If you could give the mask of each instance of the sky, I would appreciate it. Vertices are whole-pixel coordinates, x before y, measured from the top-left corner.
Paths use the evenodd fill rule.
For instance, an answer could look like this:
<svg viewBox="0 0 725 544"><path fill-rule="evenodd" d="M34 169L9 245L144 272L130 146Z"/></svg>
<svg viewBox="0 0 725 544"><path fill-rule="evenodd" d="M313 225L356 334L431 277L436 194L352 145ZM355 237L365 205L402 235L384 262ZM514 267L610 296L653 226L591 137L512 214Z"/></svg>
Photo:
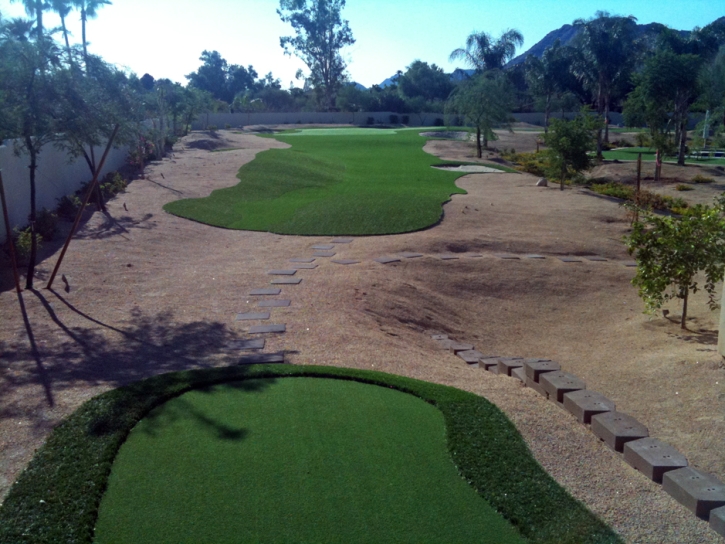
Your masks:
<svg viewBox="0 0 725 544"><path fill-rule="evenodd" d="M348 0L342 14L349 22L356 43L342 50L351 79L367 87L380 83L417 60L434 63L449 72L463 65L447 61L452 50L464 46L466 37L473 31L484 31L496 37L511 27L523 32L525 42L519 53L526 51L551 31L580 18L591 18L599 9L618 15L634 15L642 25L656 21L681 31L706 25L725 14L725 4L720 0L599 1L581 0L487 0ZM284 88L302 85L294 78L297 70L307 68L298 58L285 56L279 44L280 36L292 35L292 28L281 21L276 12L279 0L112 0L113 4L99 8L97 18L87 23L87 36L91 52L139 76L149 72L155 78L167 78L186 85L185 75L196 70L203 50L216 50L231 64L252 65L261 77L269 72L280 79ZM0 12L5 19L25 15L21 1L0 0ZM81 32L78 12L71 12L67 22L73 40L80 42ZM43 20L46 26L60 26L58 17L47 13Z"/></svg>

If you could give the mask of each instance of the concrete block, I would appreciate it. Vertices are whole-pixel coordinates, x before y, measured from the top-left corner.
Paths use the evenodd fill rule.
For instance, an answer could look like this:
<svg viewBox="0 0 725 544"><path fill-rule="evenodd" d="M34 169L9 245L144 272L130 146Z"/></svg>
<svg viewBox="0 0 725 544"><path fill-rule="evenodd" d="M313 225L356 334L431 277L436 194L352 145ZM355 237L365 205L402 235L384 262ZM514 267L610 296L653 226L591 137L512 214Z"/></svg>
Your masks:
<svg viewBox="0 0 725 544"><path fill-rule="evenodd" d="M311 246L312 249L321 250L330 250L334 248L334 245L328 244L319 244Z"/></svg>
<svg viewBox="0 0 725 544"><path fill-rule="evenodd" d="M248 312L246 313L238 313L236 316L236 321L255 320L266 320L270 318L270 312Z"/></svg>
<svg viewBox="0 0 725 544"><path fill-rule="evenodd" d="M273 279L270 283L272 284L279 285L297 285L302 282L302 278L297 278L286 277L282 278Z"/></svg>
<svg viewBox="0 0 725 544"><path fill-rule="evenodd" d="M333 240L332 241L333 244L348 244L353 242L353 238L337 238Z"/></svg>
<svg viewBox="0 0 725 544"><path fill-rule="evenodd" d="M309 264L304 263L300 264L296 264L294 265L295 269L297 269L304 270L302 269L311 270L315 269L319 266L316 264Z"/></svg>
<svg viewBox="0 0 725 544"><path fill-rule="evenodd" d="M407 259L423 257L423 254L411 252L401 252L403 253L399 253L400 256Z"/></svg>
<svg viewBox="0 0 725 544"><path fill-rule="evenodd" d="M290 307L291 301L287 299L273 299L271 300L263 300L258 303L258 307L268 307L275 308Z"/></svg>
<svg viewBox="0 0 725 544"><path fill-rule="evenodd" d="M286 325L282 324L275 324L271 325L263 325L250 327L249 333L254 334L277 333L282 333L286 332Z"/></svg>
<svg viewBox="0 0 725 544"><path fill-rule="evenodd" d="M492 367L497 367L499 358L495 357L484 357L479 360L479 366L484 369L488 371Z"/></svg>
<svg viewBox="0 0 725 544"><path fill-rule="evenodd" d="M713 476L691 467L686 467L666 472L663 477L663 489L669 494L699 517L706 520L710 519L710 512L725 505L725 485Z"/></svg>
<svg viewBox="0 0 725 544"><path fill-rule="evenodd" d="M526 375L532 382L540 382L539 377L542 373L547 372L557 371L561 370L560 366L558 363L551 361L539 361L527 360L524 364Z"/></svg>
<svg viewBox="0 0 725 544"><path fill-rule="evenodd" d="M382 257L373 259L376 262L378 262L382 264L387 264L395 262L400 262L400 258L390 257Z"/></svg>
<svg viewBox="0 0 725 544"><path fill-rule="evenodd" d="M277 288L270 288L268 289L255 289L250 291L250 296L273 296L281 294L281 289Z"/></svg>
<svg viewBox="0 0 725 544"><path fill-rule="evenodd" d="M725 507L720 507L710 511L710 515L709 522L710 526L715 532L724 537L725 537Z"/></svg>
<svg viewBox="0 0 725 544"><path fill-rule="evenodd" d="M293 258L289 260L289 261L293 263L305 263L310 264L308 263L312 263L316 260L313 258Z"/></svg>
<svg viewBox="0 0 725 544"><path fill-rule="evenodd" d="M336 260L330 261L336 264L345 265L359 264L360 262L361 261L350 259L340 259Z"/></svg>
<svg viewBox="0 0 725 544"><path fill-rule="evenodd" d="M479 361L483 356L483 354L475 350L468 350L466 351L461 351L457 353L457 356L464 360L468 364L473 366L477 368L479 365Z"/></svg>
<svg viewBox="0 0 725 544"><path fill-rule="evenodd" d="M273 269L275 270L270 270L266 273L269 275L274 275L291 276L296 274L297 270L295 269Z"/></svg>
<svg viewBox="0 0 725 544"><path fill-rule="evenodd" d="M240 359L238 364L259 364L280 363L284 363L285 361L283 352L279 352L277 353L263 353L251 355L244 356Z"/></svg>
<svg viewBox="0 0 725 544"><path fill-rule="evenodd" d="M448 348L455 354L462 351L467 351L475 349L472 344L457 342L453 341Z"/></svg>
<svg viewBox="0 0 725 544"><path fill-rule="evenodd" d="M563 371L541 373L539 381L542 385L547 393L548 398L560 404L563 404L563 395L566 393L586 389L586 383L574 375Z"/></svg>
<svg viewBox="0 0 725 544"><path fill-rule="evenodd" d="M671 446L654 438L645 438L628 442L624 446L624 460L634 468L638 470L657 483L662 483L663 476L666 472L688 466L688 462L684 455Z"/></svg>
<svg viewBox="0 0 725 544"><path fill-rule="evenodd" d="M498 375L499 373L498 367L497 365L494 365L487 367L487 370L492 373Z"/></svg>
<svg viewBox="0 0 725 544"><path fill-rule="evenodd" d="M526 374L524 382L526 386L533 389L541 395L545 397L547 396L546 392L541 384L537 382L532 379Z"/></svg>
<svg viewBox="0 0 725 544"><path fill-rule="evenodd" d="M262 338L256 338L258 339L242 340L235 340L228 343L227 348L231 350L259 350L264 349L265 345L265 340Z"/></svg>
<svg viewBox="0 0 725 544"><path fill-rule="evenodd" d="M590 424L592 416L597 414L614 411L616 408L615 403L598 393L590 390L581 390L563 394L563 402L564 408L577 418L580 423L585 424Z"/></svg>
<svg viewBox="0 0 725 544"><path fill-rule="evenodd" d="M332 257L336 255L337 254L333 251L318 251L313 253L313 257Z"/></svg>
<svg viewBox="0 0 725 544"><path fill-rule="evenodd" d="M444 334L431 334L431 338L434 340L443 340L448 339L448 335Z"/></svg>
<svg viewBox="0 0 725 544"><path fill-rule="evenodd" d="M499 375L511 376L512 369L523 367L524 363L524 359L519 357L503 357L498 359L497 367Z"/></svg>
<svg viewBox="0 0 725 544"><path fill-rule="evenodd" d="M610 447L618 452L622 452L625 443L629 441L645 438L649 436L648 429L634 418L624 413L612 411L594 415L591 419L591 429L593 433Z"/></svg>
<svg viewBox="0 0 725 544"><path fill-rule="evenodd" d="M526 376L525 375L525 371L522 366L518 368L516 368L512 369L511 376L512 377L519 379L520 381L525 383Z"/></svg>

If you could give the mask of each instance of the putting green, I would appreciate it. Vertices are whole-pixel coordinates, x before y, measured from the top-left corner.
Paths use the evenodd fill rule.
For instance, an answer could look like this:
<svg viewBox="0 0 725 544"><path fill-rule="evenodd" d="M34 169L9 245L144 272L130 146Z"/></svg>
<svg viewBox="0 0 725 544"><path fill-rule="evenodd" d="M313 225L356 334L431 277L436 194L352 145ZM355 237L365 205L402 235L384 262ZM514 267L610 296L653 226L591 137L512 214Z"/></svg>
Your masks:
<svg viewBox="0 0 725 544"><path fill-rule="evenodd" d="M117 456L100 509L96 529L96 542L471 542L510 543L524 541L513 528L459 476L448 452L443 414L433 406L412 395L374 385L323 378L284 378L247 380L191 391L155 409L133 429Z"/></svg>

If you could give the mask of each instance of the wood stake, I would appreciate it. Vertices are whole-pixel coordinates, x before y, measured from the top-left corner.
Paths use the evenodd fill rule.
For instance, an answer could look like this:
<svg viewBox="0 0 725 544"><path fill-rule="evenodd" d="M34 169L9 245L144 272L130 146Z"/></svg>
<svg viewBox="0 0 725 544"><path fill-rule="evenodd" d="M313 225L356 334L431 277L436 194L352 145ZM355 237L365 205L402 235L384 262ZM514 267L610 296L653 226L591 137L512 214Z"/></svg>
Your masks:
<svg viewBox="0 0 725 544"><path fill-rule="evenodd" d="M13 239L12 238L12 234L7 207L2 176L2 172L0 169L0 199L2 202L2 209L9 247L16 288L17 293L21 293L22 289L20 286L20 282Z"/></svg>
<svg viewBox="0 0 725 544"><path fill-rule="evenodd" d="M99 174L103 168L106 159L116 135L120 127L117 123L113 131L100 162L88 189L84 200L77 214L73 225L69 233L58 260L49 279L46 289L51 289L53 283L72 238L77 228L81 218L97 184Z"/></svg>

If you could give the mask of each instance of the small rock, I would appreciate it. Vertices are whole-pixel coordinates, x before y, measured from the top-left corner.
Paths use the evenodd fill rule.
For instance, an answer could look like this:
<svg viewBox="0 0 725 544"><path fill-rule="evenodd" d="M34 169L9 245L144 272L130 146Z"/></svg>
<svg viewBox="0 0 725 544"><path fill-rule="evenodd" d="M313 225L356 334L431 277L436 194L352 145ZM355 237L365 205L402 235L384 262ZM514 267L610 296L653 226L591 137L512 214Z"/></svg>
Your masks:
<svg viewBox="0 0 725 544"><path fill-rule="evenodd" d="M548 183L547 179L543 178L541 178L537 181L536 186L539 187L548 187Z"/></svg>

